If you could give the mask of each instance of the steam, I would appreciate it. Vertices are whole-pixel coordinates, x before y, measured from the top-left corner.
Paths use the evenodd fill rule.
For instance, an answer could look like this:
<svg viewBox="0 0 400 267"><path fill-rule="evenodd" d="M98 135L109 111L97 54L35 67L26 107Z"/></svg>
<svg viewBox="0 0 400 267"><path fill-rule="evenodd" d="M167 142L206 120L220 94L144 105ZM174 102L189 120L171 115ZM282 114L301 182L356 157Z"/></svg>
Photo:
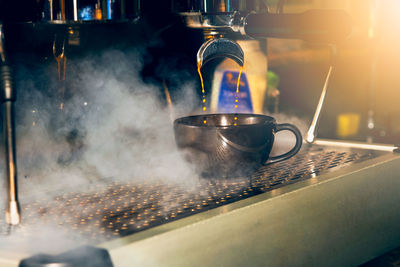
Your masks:
<svg viewBox="0 0 400 267"><path fill-rule="evenodd" d="M118 51L109 51L99 56L94 56L72 63L73 66L68 74L73 83L69 87L77 89L66 103L63 111L58 111L53 99L35 91L34 101L41 105L37 112L33 106L32 111L39 113L34 126L31 117L26 117L25 125L31 125L19 139L18 148L20 163L20 174L29 178L28 180L49 188L49 184L65 186L64 181L75 188L77 184L89 182L95 176L110 180L106 182L135 180L142 181L155 178L169 179L168 183L187 181L189 177L194 177L192 170L181 157L176 148L168 107L160 101L161 97L160 89L155 86L143 84L138 74L141 69L141 55L136 52L125 53ZM193 99L185 99L185 103L194 103ZM187 84L184 89L191 89Z"/></svg>
<svg viewBox="0 0 400 267"><path fill-rule="evenodd" d="M17 133L20 200L24 217L24 208L36 201L52 203L55 197L73 192L92 192L94 187L106 186L114 182L142 183L151 180L158 180L170 185L177 185L190 192L198 182L198 176L191 165L186 162L176 148L169 108L163 101L163 88L143 82L139 74L142 68L142 52L135 50L122 52L113 50L97 55L91 55L86 58L68 62L68 81L64 109L60 111L57 93L60 85L56 80L49 80L43 73L54 73L55 63L48 70L40 66L19 71L18 88L23 88L17 103L18 118ZM76 234L62 231L58 228L46 222L46 217L25 217L22 225L16 229L8 236L0 236L0 248L23 250L31 254L42 252L49 253L58 253L86 243ZM186 115L198 107L194 85L189 82L181 85L180 92L175 98L173 118ZM290 149L293 138L291 134L279 133L273 153L279 154ZM290 122L298 126L304 134L308 126L303 120L279 114L273 114L279 124ZM175 204L169 199L163 199L167 206ZM7 233L7 229L0 229L3 234ZM192 81L197 82L197 76ZM5 201L4 196L0 201ZM57 77L56 73L52 77Z"/></svg>
<svg viewBox="0 0 400 267"><path fill-rule="evenodd" d="M181 157L176 148L170 116L168 107L160 102L159 88L143 85L137 75L126 75L126 69L139 68L135 65L126 63L116 69L110 68L99 70L97 65L90 65L86 62L85 67L92 75L85 75L80 79L86 88L90 88L86 96L91 107L81 123L86 131L84 160L90 165L95 167L101 177L118 177L115 179L139 179L146 180L152 178L160 178L175 182L182 182L194 176L192 170ZM121 52L115 51L110 55L105 56L103 60L108 61L110 56L118 62L123 62L124 56ZM174 179L183 179L178 181ZM80 105L79 101L76 106Z"/></svg>
<svg viewBox="0 0 400 267"><path fill-rule="evenodd" d="M57 81L47 81L42 72L52 72L40 66L36 69L20 69L17 79L19 88L25 89L20 95L17 104L18 117L17 134L17 143L20 202L23 209L35 201L51 203L55 197L71 192L89 192L103 183L104 187L114 182L142 183L151 180L157 180L172 185L177 185L190 191L198 180L197 176L192 167L183 158L177 149L174 138L170 112L167 105L163 102L162 88L143 82L139 74L142 68L142 53L136 50L124 52L114 50L98 55L91 55L86 58L68 62L68 81L64 109L60 111L57 92L60 85ZM46 223L45 218L33 218L24 216L22 225L12 232L10 236L0 237L0 247L27 251L31 253L48 252L61 252L85 243L77 236L72 236ZM174 107L174 117L189 113L196 102L191 83L183 84L177 96L178 102Z"/></svg>

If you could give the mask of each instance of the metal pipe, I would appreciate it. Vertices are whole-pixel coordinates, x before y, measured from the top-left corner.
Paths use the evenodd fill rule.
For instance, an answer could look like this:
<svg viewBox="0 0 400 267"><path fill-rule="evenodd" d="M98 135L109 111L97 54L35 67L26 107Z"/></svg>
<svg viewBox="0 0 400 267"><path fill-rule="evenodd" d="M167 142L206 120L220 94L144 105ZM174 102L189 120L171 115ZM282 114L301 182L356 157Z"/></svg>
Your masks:
<svg viewBox="0 0 400 267"><path fill-rule="evenodd" d="M318 124L320 119L322 109L325 99L331 75L332 75L333 70L333 66L332 64L329 68L328 74L327 74L324 85L318 104L311 124L306 136L305 140L309 143L313 143L315 140L317 133L318 128Z"/></svg>
<svg viewBox="0 0 400 267"><path fill-rule="evenodd" d="M74 21L78 21L78 7L77 0L73 0L73 7Z"/></svg>
<svg viewBox="0 0 400 267"><path fill-rule="evenodd" d="M7 163L8 185L8 204L6 212L6 220L8 224L15 225L19 224L21 219L20 214L20 210L18 201L17 178L17 172L15 140L14 102L10 101L3 102L4 110L4 121L3 119L5 134L5 139L6 157Z"/></svg>
<svg viewBox="0 0 400 267"><path fill-rule="evenodd" d="M368 101L367 124L368 133L366 138L368 142L372 143L374 138L374 133L376 129L375 119L376 103L377 80L378 70L377 71L378 60L379 60L376 46L377 40L376 33L377 29L377 25L379 5L378 0L371 0L369 4L370 4L370 14L369 19L370 23L368 31L368 37L371 44L370 47L370 73L368 89L368 94L369 96Z"/></svg>
<svg viewBox="0 0 400 267"><path fill-rule="evenodd" d="M6 161L8 192L8 201L6 211L6 220L8 224L15 225L19 224L21 219L20 214L20 210L18 201L17 178L16 150L15 133L15 126L14 103L16 99L16 93L13 82L12 75L12 71L7 61L4 43L4 33L2 24L0 22L0 52L1 56L0 67L0 99L3 106L3 121L5 145Z"/></svg>
<svg viewBox="0 0 400 267"><path fill-rule="evenodd" d="M389 152L400 152L399 150L399 146L395 145L381 144L368 143L364 142L344 141L325 139L315 139L314 143L312 144L318 145L331 146L349 148L354 148L372 150L382 151Z"/></svg>

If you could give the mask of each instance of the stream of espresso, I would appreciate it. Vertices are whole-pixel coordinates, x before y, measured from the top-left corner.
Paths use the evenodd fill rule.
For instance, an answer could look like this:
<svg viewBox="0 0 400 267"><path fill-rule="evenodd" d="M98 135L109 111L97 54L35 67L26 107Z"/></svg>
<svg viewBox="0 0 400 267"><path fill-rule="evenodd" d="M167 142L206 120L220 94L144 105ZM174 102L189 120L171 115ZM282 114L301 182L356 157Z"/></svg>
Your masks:
<svg viewBox="0 0 400 267"><path fill-rule="evenodd" d="M206 105L206 100L204 84L203 78L201 72L201 65L202 64L198 63L197 68L201 83L202 97L202 107L203 113L206 113L207 108ZM207 120L205 118L203 121L204 124L207 124Z"/></svg>
<svg viewBox="0 0 400 267"><path fill-rule="evenodd" d="M237 126L237 120L238 120L237 116L237 112L236 112L238 107L239 101L239 94L240 80L243 69L243 66L240 66L240 68L238 76L237 84L236 88L235 101L234 109L235 111L234 122L234 126Z"/></svg>
<svg viewBox="0 0 400 267"><path fill-rule="evenodd" d="M235 110L234 122L234 126L237 126L237 121L238 119L237 114L237 110L239 102L239 96L240 80L243 69L243 66L240 66L236 88L235 95L234 112ZM202 96L202 107L203 113L206 113L207 109L206 104L206 98L204 84L203 77L201 71L201 65L202 64L198 63L197 68L200 79L201 84ZM206 124L207 124L207 120L204 117L203 123Z"/></svg>

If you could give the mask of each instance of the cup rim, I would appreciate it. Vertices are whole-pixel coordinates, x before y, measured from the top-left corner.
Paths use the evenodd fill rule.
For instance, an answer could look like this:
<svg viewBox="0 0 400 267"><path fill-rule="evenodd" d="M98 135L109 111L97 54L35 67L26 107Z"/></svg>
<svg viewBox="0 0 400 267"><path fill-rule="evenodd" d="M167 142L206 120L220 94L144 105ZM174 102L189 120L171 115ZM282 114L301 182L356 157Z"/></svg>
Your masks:
<svg viewBox="0 0 400 267"><path fill-rule="evenodd" d="M223 116L229 116L231 117L236 116L240 118L253 117L264 119L263 121L255 123L244 124L240 124L234 127L249 127L257 125L267 124L271 123L276 124L276 120L273 117L261 114L245 113L214 113L210 114L204 114L192 115L178 118L174 120L174 126L180 125L188 127L199 128L209 128L211 129L216 128L220 129L221 128L228 128L234 125L209 125L201 123L188 123L187 120L194 120L200 118L205 119L209 119L210 117Z"/></svg>

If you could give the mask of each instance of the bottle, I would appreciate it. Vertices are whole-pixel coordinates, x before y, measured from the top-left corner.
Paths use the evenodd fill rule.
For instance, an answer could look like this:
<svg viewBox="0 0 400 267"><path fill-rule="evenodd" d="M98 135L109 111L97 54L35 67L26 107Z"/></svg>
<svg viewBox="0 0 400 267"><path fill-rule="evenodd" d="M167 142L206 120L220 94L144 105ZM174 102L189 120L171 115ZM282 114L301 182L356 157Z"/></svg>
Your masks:
<svg viewBox="0 0 400 267"><path fill-rule="evenodd" d="M262 51L262 42L266 42L266 40L239 40L238 43L241 47L244 53L245 61L240 79L238 99L238 106L235 110L236 88L239 75L240 66L231 59L226 59L216 67L213 77L210 110L214 113L256 113L261 114L263 111L264 99L267 87L267 72L268 70L266 54Z"/></svg>

